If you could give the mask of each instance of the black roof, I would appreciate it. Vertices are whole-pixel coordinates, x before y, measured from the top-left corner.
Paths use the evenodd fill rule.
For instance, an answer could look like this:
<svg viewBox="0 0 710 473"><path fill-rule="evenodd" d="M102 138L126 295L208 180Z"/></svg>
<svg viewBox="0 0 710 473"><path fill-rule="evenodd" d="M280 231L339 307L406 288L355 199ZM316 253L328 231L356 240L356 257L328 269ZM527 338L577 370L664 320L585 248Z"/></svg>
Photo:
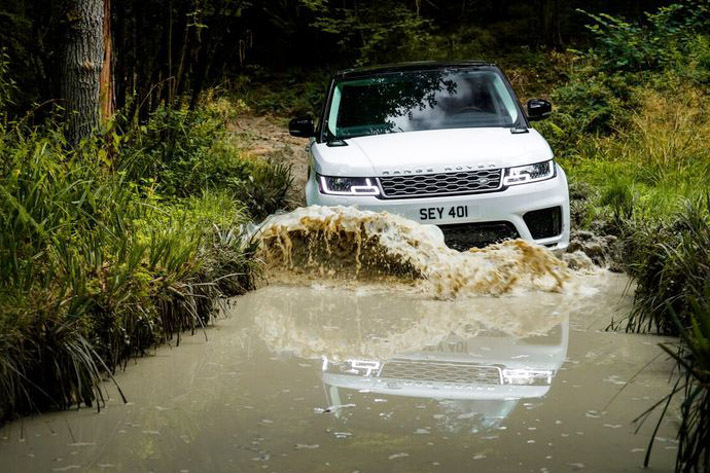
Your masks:
<svg viewBox="0 0 710 473"><path fill-rule="evenodd" d="M494 63L476 60L466 60L464 61L428 61L412 62L389 64L354 68L342 70L335 73L333 77L338 78L362 77L385 73L428 70L447 69L478 67L496 67Z"/></svg>

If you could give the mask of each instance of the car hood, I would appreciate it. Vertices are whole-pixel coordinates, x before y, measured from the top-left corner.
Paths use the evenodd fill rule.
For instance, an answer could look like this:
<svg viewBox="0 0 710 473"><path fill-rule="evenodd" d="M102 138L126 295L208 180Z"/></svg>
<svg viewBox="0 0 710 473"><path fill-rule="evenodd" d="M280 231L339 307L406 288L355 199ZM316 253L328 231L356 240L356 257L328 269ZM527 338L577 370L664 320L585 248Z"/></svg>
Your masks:
<svg viewBox="0 0 710 473"><path fill-rule="evenodd" d="M518 166L552 159L552 151L543 137L534 128L525 133L513 133L507 128L468 128L461 129L433 130L387 134L353 138L346 140L347 146L330 146L325 143L315 143L312 147L315 171L322 175L364 177L416 173L436 173Z"/></svg>

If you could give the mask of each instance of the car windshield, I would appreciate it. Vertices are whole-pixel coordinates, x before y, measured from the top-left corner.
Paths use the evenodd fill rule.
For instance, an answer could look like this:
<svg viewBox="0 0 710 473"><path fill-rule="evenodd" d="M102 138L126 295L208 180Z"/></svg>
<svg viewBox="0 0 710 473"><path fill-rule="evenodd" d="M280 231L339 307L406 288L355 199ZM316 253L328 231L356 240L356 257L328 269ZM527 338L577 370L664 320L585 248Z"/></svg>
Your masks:
<svg viewBox="0 0 710 473"><path fill-rule="evenodd" d="M484 127L512 127L518 121L519 112L514 99L499 73L489 70L440 70L403 72L341 81L335 84L327 119L327 130L330 136L337 139L344 139L358 136L451 128Z"/></svg>

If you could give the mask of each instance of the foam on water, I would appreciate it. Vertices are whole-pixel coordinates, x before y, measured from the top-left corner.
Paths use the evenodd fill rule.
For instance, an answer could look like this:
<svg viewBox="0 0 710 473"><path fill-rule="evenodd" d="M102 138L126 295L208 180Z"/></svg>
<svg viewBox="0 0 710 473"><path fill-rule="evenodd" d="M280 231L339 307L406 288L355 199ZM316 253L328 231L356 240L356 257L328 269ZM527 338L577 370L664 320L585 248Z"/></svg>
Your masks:
<svg viewBox="0 0 710 473"><path fill-rule="evenodd" d="M499 295L522 289L561 292L570 278L570 271L565 263L546 248L521 240L508 241L480 249L459 252L446 246L441 231L433 225L425 225L385 212L362 211L352 207L333 207L311 206L273 217L261 225L257 234L261 255L268 267L281 271L287 269L296 273L348 279L361 279L388 277L414 280L427 292L439 298L450 298L462 295Z"/></svg>

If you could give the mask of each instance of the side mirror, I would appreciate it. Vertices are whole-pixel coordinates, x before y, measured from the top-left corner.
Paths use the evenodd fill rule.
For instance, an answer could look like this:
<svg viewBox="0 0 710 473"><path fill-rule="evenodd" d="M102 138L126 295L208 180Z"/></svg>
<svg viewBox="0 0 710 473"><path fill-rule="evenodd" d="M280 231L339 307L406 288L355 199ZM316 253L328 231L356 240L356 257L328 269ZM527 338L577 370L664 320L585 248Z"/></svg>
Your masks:
<svg viewBox="0 0 710 473"><path fill-rule="evenodd" d="M529 121L535 121L544 119L549 117L551 113L552 109L552 105L549 101L541 99L532 99L527 102L527 113Z"/></svg>
<svg viewBox="0 0 710 473"><path fill-rule="evenodd" d="M315 132L313 120L310 116L305 116L292 119L289 123L289 131L290 135L297 137L309 138L315 136Z"/></svg>

